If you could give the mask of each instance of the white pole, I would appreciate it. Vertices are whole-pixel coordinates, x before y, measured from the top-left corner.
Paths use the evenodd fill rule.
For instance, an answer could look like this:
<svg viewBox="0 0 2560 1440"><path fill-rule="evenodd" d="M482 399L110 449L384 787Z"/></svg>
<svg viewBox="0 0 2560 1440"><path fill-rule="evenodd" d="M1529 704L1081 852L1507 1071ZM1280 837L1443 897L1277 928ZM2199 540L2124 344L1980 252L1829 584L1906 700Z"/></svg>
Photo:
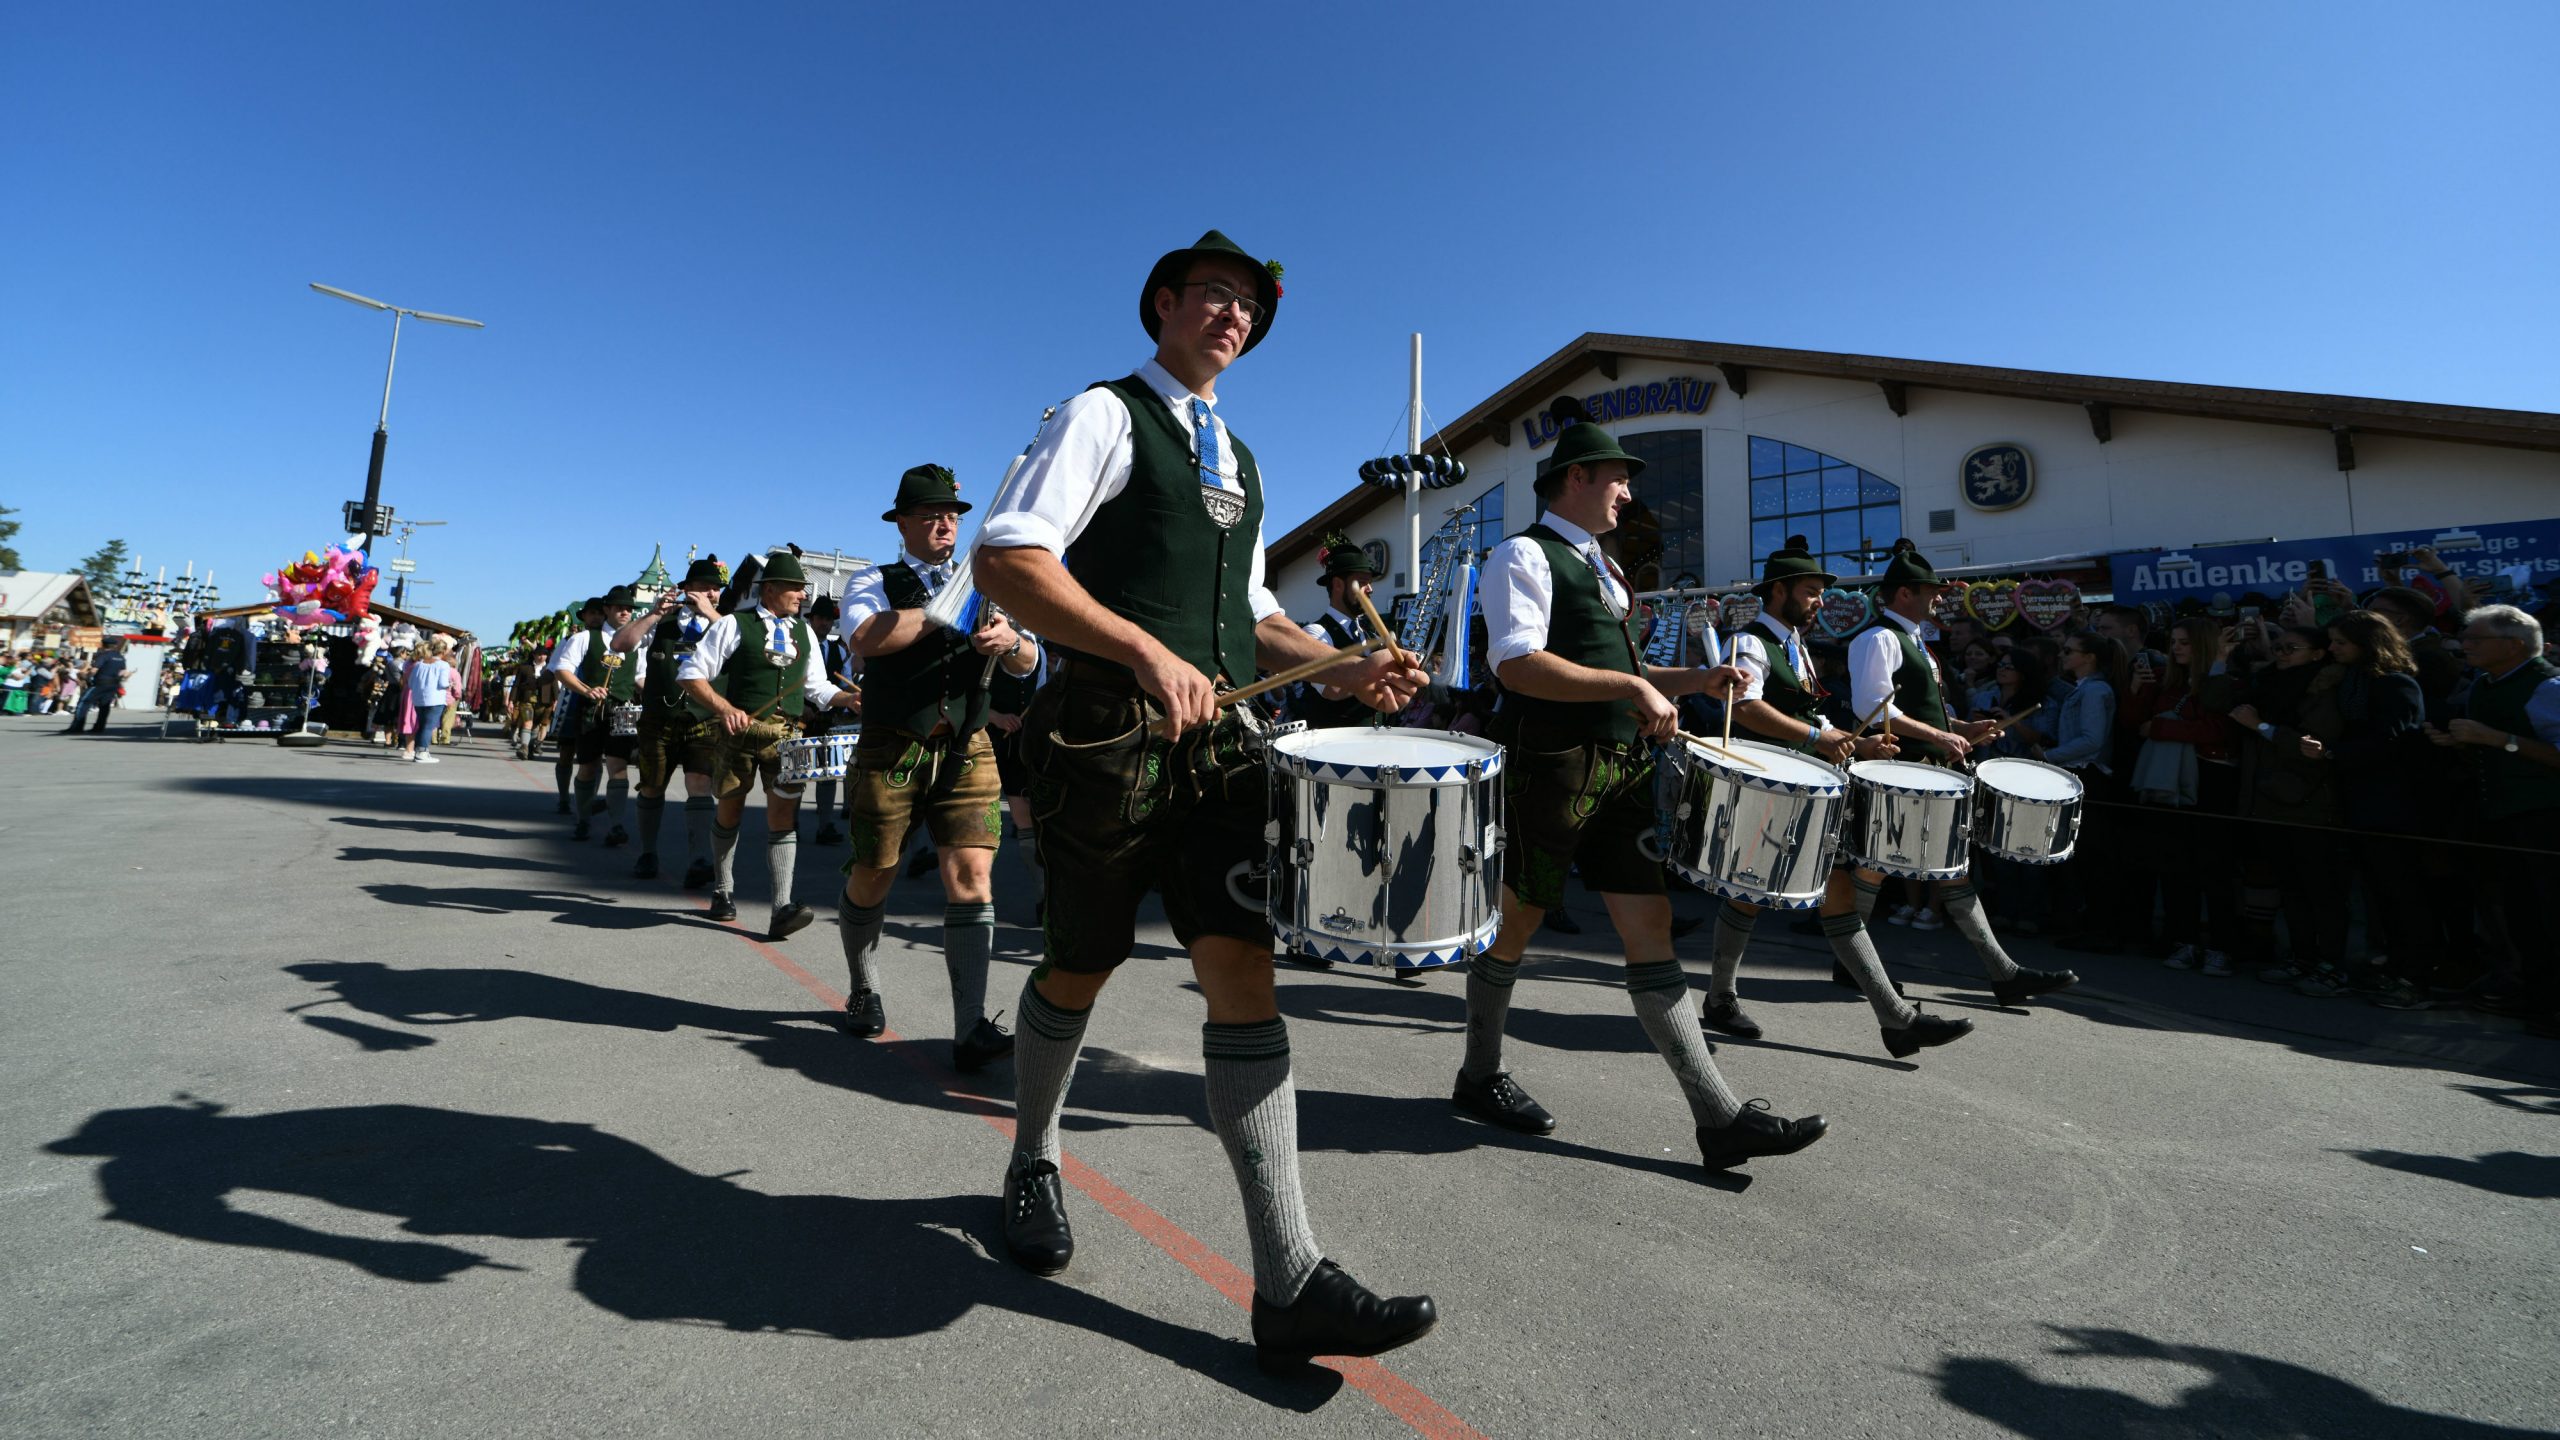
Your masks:
<svg viewBox="0 0 2560 1440"><path fill-rule="evenodd" d="M1407 590L1420 604L1422 532L1419 499L1421 481L1418 473L1408 474L1404 488L1404 508L1407 542ZM1422 335L1415 331L1411 336L1410 362L1409 433L1408 453L1419 454L1423 438L1422 361Z"/></svg>

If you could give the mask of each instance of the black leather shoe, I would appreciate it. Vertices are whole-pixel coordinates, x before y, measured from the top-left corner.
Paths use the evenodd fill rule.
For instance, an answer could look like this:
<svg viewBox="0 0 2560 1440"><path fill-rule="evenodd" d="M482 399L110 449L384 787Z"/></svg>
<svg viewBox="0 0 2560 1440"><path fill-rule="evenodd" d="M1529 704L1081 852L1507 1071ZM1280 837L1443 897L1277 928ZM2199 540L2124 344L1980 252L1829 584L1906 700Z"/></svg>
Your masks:
<svg viewBox="0 0 2560 1440"><path fill-rule="evenodd" d="M1547 912L1542 924L1545 929L1564 934L1578 935L1583 933L1582 927L1570 915L1566 910L1560 906Z"/></svg>
<svg viewBox="0 0 2560 1440"><path fill-rule="evenodd" d="M910 859L903 872L907 878L918 878L931 873L938 867L938 852L930 847L920 850Z"/></svg>
<svg viewBox="0 0 2560 1440"><path fill-rule="evenodd" d="M1388 978L1395 984L1406 987L1418 987L1424 984L1424 971L1415 969L1390 969Z"/></svg>
<svg viewBox="0 0 2560 1440"><path fill-rule="evenodd" d="M582 842L590 839L592 834L591 824L586 818L580 818L575 823L572 836L573 840Z"/></svg>
<svg viewBox="0 0 2560 1440"><path fill-rule="evenodd" d="M700 889L710 884L715 877L715 867L707 860L697 859L690 862L683 878L683 885L687 890Z"/></svg>
<svg viewBox="0 0 2560 1440"><path fill-rule="evenodd" d="M556 808L556 813L565 815L570 813L571 807L569 797L564 794L559 796Z"/></svg>
<svg viewBox="0 0 2560 1440"><path fill-rule="evenodd" d="M715 891L707 913L709 918L715 921L733 921L738 913L734 900L728 893Z"/></svg>
<svg viewBox="0 0 2560 1440"><path fill-rule="evenodd" d="M1052 1277L1068 1268L1075 1246L1064 1208L1059 1172L1054 1164L1017 1153L1005 1177L1003 1197L1004 1241L1013 1259L1032 1274Z"/></svg>
<svg viewBox="0 0 2560 1440"><path fill-rule="evenodd" d="M1523 1133L1550 1134L1558 1124L1553 1116L1518 1087L1507 1072L1498 1072L1482 1081L1471 1080L1462 1074L1456 1080L1452 1101L1461 1109L1489 1123Z"/></svg>
<svg viewBox="0 0 2560 1440"><path fill-rule="evenodd" d="M783 940L812 924L815 918L812 907L795 903L777 906L772 913L767 938L772 941Z"/></svg>
<svg viewBox="0 0 2560 1440"><path fill-rule="evenodd" d="M660 872L659 858L655 852L643 852L638 855L632 872L635 878L649 879L657 877Z"/></svg>
<svg viewBox="0 0 2560 1440"><path fill-rule="evenodd" d="M812 838L812 843L821 846L830 846L844 842L845 834L831 823L823 826Z"/></svg>
<svg viewBox="0 0 2560 1440"><path fill-rule="evenodd" d="M1763 1098L1750 1100L1729 1126L1701 1128L1697 1133L1705 1167L1712 1171L1725 1170L1756 1157L1790 1154L1808 1147L1827 1132L1827 1123L1819 1114L1790 1120L1774 1116Z"/></svg>
<svg viewBox="0 0 2560 1440"><path fill-rule="evenodd" d="M626 829L619 825L614 825L609 830L604 841L606 848L616 848L629 843L630 837Z"/></svg>
<svg viewBox="0 0 2560 1440"><path fill-rule="evenodd" d="M982 1017L965 1037L954 1041L954 1068L961 1073L974 1073L993 1061L1011 1055L1015 1047L1014 1035L991 1019Z"/></svg>
<svg viewBox="0 0 2560 1440"><path fill-rule="evenodd" d="M2020 1007L2033 996L2070 987L2078 982L2079 977L2071 970L2040 970L2021 967L2009 980L1994 983L1991 988L1999 1005L2005 1008Z"/></svg>
<svg viewBox="0 0 2560 1440"><path fill-rule="evenodd" d="M877 1038L886 1031L885 1010L878 992L859 988L847 998L846 1007L834 1018L838 1027L856 1038Z"/></svg>
<svg viewBox="0 0 2560 1440"><path fill-rule="evenodd" d="M1836 959L1832 967L1831 978L1834 984L1863 994L1862 988ZM1887 978L1896 996L1908 1000L1901 982Z"/></svg>
<svg viewBox="0 0 2560 1440"><path fill-rule="evenodd" d="M1903 1029L1881 1028L1882 1037L1889 1052L1897 1058L1907 1058L1923 1048L1945 1045L1973 1032L1974 1027L1971 1019L1940 1017L1923 1013L1918 1015L1910 1026Z"/></svg>
<svg viewBox="0 0 2560 1440"><path fill-rule="evenodd" d="M1294 952L1284 957L1293 963L1308 968L1318 970L1329 970L1333 968L1333 961L1301 952Z"/></svg>
<svg viewBox="0 0 2560 1440"><path fill-rule="evenodd" d="M1428 1334L1438 1321L1435 1304L1427 1295L1384 1299L1367 1290L1330 1260L1320 1262L1294 1302L1287 1306L1273 1306L1257 1293L1252 1304L1252 1328L1259 1366L1267 1373L1286 1374L1299 1370L1314 1356L1372 1357L1400 1347Z"/></svg>
<svg viewBox="0 0 2560 1440"><path fill-rule="evenodd" d="M1738 997L1710 995L1702 1002L1700 1020L1706 1028L1742 1038L1755 1039L1762 1037L1763 1029L1739 1006Z"/></svg>

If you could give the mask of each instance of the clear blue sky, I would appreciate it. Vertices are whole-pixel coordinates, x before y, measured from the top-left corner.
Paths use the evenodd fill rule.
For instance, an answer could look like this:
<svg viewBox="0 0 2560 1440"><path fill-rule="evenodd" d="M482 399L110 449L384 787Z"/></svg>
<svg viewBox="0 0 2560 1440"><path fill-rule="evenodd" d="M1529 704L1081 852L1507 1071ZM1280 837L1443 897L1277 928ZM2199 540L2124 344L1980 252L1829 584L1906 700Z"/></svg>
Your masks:
<svg viewBox="0 0 2560 1440"><path fill-rule="evenodd" d="M451 521L418 541L425 609L488 636L695 543L729 557L776 540L881 553L885 497L908 464L947 462L981 500L1048 404L1143 357L1134 295L1152 258L1214 225L1289 268L1274 334L1221 385L1227 415L1264 460L1276 534L1346 488L1358 461L1401 439L1406 333L1425 333L1431 410L1453 417L1585 329L2557 411L2560 5L1513 6L186 5L0 7L0 503L19 507L26 563L55 569L120 536L149 564L213 566L229 599L254 598L254 575L333 537L341 501L360 495L388 321L305 289L309 280L487 321L486 332L406 328L384 497L407 516Z"/></svg>

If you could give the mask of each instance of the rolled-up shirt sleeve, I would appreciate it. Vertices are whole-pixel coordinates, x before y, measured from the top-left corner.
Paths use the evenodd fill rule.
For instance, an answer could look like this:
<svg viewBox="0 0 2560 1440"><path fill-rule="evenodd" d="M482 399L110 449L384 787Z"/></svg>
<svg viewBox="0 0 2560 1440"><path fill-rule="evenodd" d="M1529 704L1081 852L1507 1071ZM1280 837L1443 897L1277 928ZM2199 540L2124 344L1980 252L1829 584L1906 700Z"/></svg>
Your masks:
<svg viewBox="0 0 2560 1440"><path fill-rule="evenodd" d="M1855 638L1850 653L1852 704L1858 718L1871 724L1883 724L1903 713L1890 702L1894 689L1893 677L1901 662L1899 640L1890 626L1873 629ZM1880 714L1875 713L1880 703L1885 707Z"/></svg>
<svg viewBox="0 0 2560 1440"><path fill-rule="evenodd" d="M1504 541L1490 555L1479 580L1479 602L1488 627L1487 663L1496 669L1508 661L1544 648L1551 616L1552 577L1544 551L1533 540L1517 537Z"/></svg>
<svg viewBox="0 0 2560 1440"><path fill-rule="evenodd" d="M1766 681L1770 668L1763 642L1758 636L1746 631L1733 636L1726 658L1728 662L1741 670L1747 679L1736 700L1745 702L1765 698Z"/></svg>
<svg viewBox="0 0 2560 1440"><path fill-rule="evenodd" d="M549 667L554 673L573 674L584 661L588 639L586 632L582 630L565 637L554 650Z"/></svg>
<svg viewBox="0 0 2560 1440"><path fill-rule="evenodd" d="M872 566L856 574L848 585L841 601L839 622L835 634L849 642L855 630L871 617L891 609L880 567Z"/></svg>

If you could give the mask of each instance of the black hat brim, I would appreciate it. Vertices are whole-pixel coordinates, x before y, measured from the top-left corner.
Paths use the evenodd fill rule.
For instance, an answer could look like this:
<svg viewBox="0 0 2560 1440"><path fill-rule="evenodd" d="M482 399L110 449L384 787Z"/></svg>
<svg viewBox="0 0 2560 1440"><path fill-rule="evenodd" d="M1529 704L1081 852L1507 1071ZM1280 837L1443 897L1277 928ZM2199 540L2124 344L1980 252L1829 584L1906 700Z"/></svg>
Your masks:
<svg viewBox="0 0 2560 1440"><path fill-rule="evenodd" d="M1142 325L1151 340L1160 340L1161 324L1153 309L1152 297L1158 289L1180 286L1189 267L1196 258L1214 258L1242 264L1254 273L1262 318L1251 326L1239 355L1251 352L1272 331L1281 297L1279 282L1270 275L1266 265L1232 251L1191 247L1167 253L1156 262L1143 285L1138 304Z"/></svg>
<svg viewBox="0 0 2560 1440"><path fill-rule="evenodd" d="M922 502L929 504L946 504L955 506L958 514L966 514L974 507L968 502L953 499ZM895 522L902 512L900 508L893 506L890 510L884 511L881 517L884 522Z"/></svg>

